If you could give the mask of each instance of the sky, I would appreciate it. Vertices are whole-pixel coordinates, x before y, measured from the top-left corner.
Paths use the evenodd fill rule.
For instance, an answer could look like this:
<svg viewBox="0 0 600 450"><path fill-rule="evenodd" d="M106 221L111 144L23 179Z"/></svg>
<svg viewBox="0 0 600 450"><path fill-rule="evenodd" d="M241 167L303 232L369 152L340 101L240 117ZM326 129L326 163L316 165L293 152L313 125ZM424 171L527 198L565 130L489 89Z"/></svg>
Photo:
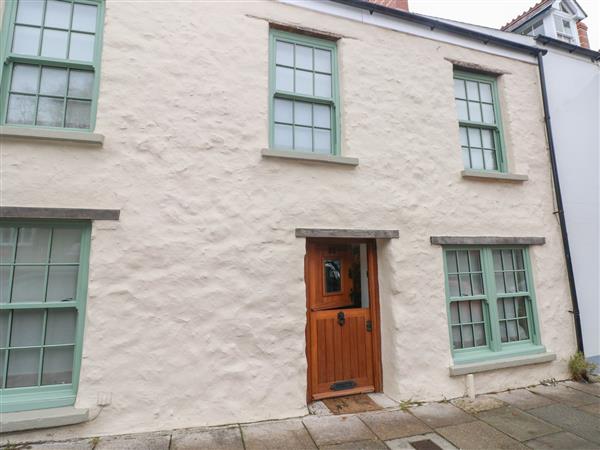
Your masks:
<svg viewBox="0 0 600 450"><path fill-rule="evenodd" d="M409 0L409 8L411 12L486 26L493 28L499 28L538 2L540 0ZM588 16L584 21L588 27L588 35L591 49L600 50L600 0L576 0Z"/></svg>

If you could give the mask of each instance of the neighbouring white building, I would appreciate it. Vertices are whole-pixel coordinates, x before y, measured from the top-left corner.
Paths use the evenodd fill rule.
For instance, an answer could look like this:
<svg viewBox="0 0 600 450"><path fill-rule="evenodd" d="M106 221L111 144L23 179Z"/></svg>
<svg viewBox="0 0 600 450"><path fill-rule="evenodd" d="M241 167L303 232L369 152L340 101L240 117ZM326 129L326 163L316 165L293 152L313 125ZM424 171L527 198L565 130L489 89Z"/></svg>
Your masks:
<svg viewBox="0 0 600 450"><path fill-rule="evenodd" d="M556 218L536 45L361 1L155 2L148 4L84 0L27 2L2 1L1 158L1 402L6 432L36 424L70 426L18 435L20 440L100 435L302 416L311 400L350 393L380 391L397 400L437 400L463 396L467 374L474 374L478 393L504 390L568 377L567 361L577 347L560 226Z"/></svg>

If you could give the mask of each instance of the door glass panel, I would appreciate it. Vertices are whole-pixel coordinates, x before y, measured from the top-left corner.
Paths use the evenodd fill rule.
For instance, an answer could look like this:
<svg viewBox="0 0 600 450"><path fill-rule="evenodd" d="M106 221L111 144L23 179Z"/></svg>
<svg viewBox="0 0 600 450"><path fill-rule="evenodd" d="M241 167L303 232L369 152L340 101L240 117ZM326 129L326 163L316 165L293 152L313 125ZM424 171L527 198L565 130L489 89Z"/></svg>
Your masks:
<svg viewBox="0 0 600 450"><path fill-rule="evenodd" d="M325 293L335 293L341 291L341 260L336 260L329 259L324 261Z"/></svg>
<svg viewBox="0 0 600 450"><path fill-rule="evenodd" d="M8 370L6 384L6 388L33 386L38 385L38 374L40 358L40 350L38 347L33 349L22 349L10 350L9 355Z"/></svg>
<svg viewBox="0 0 600 450"><path fill-rule="evenodd" d="M68 346L64 347L48 348L44 350L42 382L42 385L61 384L71 383L72 379L73 359L73 346Z"/></svg>

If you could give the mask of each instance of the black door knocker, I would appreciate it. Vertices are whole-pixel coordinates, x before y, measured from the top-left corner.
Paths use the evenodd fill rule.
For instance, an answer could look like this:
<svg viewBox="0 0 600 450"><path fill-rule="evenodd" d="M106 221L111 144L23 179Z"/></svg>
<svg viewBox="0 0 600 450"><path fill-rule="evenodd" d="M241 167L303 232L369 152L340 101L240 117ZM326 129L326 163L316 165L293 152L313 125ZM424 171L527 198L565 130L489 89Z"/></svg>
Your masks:
<svg viewBox="0 0 600 450"><path fill-rule="evenodd" d="M339 325L342 326L345 324L345 316L343 311L339 311L337 315L337 320Z"/></svg>

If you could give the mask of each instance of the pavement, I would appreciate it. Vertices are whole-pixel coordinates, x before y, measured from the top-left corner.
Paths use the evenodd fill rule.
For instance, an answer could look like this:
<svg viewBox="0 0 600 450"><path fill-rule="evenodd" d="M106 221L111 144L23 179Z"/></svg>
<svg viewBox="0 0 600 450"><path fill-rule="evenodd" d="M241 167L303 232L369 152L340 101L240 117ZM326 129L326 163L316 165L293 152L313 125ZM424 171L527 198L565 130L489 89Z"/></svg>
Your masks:
<svg viewBox="0 0 600 450"><path fill-rule="evenodd" d="M31 443L19 442L17 434L10 436L10 444L0 448L14 450L107 450L204 450L305 450L312 449L335 450L368 450L389 449L393 450L510 449L556 449L565 450L600 449L600 383L585 384L568 381L563 382L478 396L474 401L464 398L443 402L418 404L409 402L398 403L381 394L369 394L372 400L383 408L377 411L335 416L320 401L309 406L311 414L304 417L284 420L139 434Z"/></svg>

